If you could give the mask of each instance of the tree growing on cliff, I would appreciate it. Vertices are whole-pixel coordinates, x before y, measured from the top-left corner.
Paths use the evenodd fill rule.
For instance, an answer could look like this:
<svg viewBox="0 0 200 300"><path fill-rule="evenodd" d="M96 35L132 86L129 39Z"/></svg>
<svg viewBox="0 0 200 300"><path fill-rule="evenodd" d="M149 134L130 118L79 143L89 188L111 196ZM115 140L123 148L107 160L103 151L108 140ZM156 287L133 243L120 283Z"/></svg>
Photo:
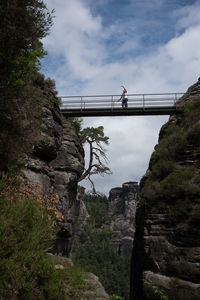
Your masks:
<svg viewBox="0 0 200 300"><path fill-rule="evenodd" d="M5 97L16 95L17 90L21 88L24 84L27 76L38 68L40 58L43 57L45 53L41 39L47 35L52 24L52 12L49 11L42 0L7 0L5 1L0 1L0 42L1 46L0 55L0 67L1 71L0 80L0 86L1 96L7 96Z"/></svg>
<svg viewBox="0 0 200 300"><path fill-rule="evenodd" d="M112 173L107 165L108 161L106 154L106 151L102 144L108 145L108 143L109 137L105 136L104 133L104 126L100 126L96 128L93 127L89 127L85 128L80 131L80 137L83 144L88 144L89 146L89 161L88 166L83 173L79 180L80 182L84 179L88 179L91 183L93 188L93 192L96 192L94 184L92 180L91 181L91 176L97 174L103 175L106 174L110 175Z"/></svg>
<svg viewBox="0 0 200 300"><path fill-rule="evenodd" d="M45 55L41 39L47 35L52 24L52 12L49 11L43 0L0 0L0 71L0 129L1 127L0 138L1 142L0 149L0 169L5 169L12 163L18 159L22 152L27 151L31 143L31 136L37 135L33 133L39 122L40 111L38 108L41 101L38 92L34 90L33 78L39 69L40 64L39 59Z"/></svg>

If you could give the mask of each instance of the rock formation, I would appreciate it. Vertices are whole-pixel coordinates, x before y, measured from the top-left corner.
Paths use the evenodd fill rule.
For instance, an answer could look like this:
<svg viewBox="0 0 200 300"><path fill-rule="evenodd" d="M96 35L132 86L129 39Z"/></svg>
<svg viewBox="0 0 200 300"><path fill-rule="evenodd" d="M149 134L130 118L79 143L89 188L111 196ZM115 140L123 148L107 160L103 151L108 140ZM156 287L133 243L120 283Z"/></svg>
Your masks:
<svg viewBox="0 0 200 300"><path fill-rule="evenodd" d="M84 151L76 132L75 128L71 122L63 119L59 110L58 105L55 101L53 108L46 106L42 107L42 123L39 135L36 138L33 152L27 156L28 166L24 173L25 177L33 184L37 184L41 189L44 194L58 195L59 201L57 206L64 218L59 224L59 229L58 238L55 246L54 253L66 256L69 256L71 250L73 233L73 218L79 214L79 210L80 202L78 198L76 200L77 190L77 183L84 167Z"/></svg>
<svg viewBox="0 0 200 300"><path fill-rule="evenodd" d="M156 147L149 164L149 168L141 183L141 205L137 211L136 232L133 251L132 274L131 299L138 300L144 299L145 300L164 299L173 300L198 300L200 296L200 239L199 206L200 188L199 184L200 146L199 133L200 117L199 113L200 79L198 82L189 88L185 94L177 103L179 107L186 105L184 110L175 116L170 117L169 122L162 127L159 136L159 143Z"/></svg>
<svg viewBox="0 0 200 300"><path fill-rule="evenodd" d="M84 285L82 282L82 289L77 290L77 286L75 289L76 289L76 294L80 300L109 300L109 297L104 288L100 282L98 277L92 273L80 271L81 270L75 271L80 273L79 275L81 279L81 274L82 276L84 281ZM74 266L73 261L69 258L48 254L48 256L53 262L56 270L65 270L70 273L70 272L74 272L73 268Z"/></svg>
<svg viewBox="0 0 200 300"><path fill-rule="evenodd" d="M85 278L87 283L89 284L90 288L85 292L84 293L84 300L86 296L86 299L91 300L109 300L109 297L107 293L106 293L104 288L100 282L98 277L92 273L85 273Z"/></svg>
<svg viewBox="0 0 200 300"><path fill-rule="evenodd" d="M123 256L128 254L129 256L132 250L133 242L135 231L135 216L138 199L138 186L137 182L127 182L122 185L122 188L118 187L110 190L109 199L109 214L111 221L110 227L112 234L112 242L116 248L118 253Z"/></svg>

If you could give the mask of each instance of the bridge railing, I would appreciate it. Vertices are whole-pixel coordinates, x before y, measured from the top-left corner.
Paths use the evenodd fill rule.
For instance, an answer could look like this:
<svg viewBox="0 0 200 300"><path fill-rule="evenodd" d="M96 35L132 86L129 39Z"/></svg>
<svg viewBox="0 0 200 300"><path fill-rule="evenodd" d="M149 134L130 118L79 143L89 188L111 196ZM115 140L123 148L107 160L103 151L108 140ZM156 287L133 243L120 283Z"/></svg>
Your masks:
<svg viewBox="0 0 200 300"><path fill-rule="evenodd" d="M63 96L59 97L61 100L61 110L76 110L83 111L89 109L105 109L114 110L121 107L121 101L120 99L121 95L91 95L87 96ZM139 108L143 109L151 107L171 107L175 106L176 101L184 94L182 93L162 93L158 94L128 94L128 108Z"/></svg>

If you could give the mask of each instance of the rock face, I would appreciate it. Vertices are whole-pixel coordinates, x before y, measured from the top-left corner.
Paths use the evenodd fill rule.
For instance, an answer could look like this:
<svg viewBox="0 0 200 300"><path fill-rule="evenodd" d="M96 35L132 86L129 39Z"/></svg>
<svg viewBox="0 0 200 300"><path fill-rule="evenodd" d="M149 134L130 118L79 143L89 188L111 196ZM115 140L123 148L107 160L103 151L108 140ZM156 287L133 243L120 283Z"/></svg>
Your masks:
<svg viewBox="0 0 200 300"><path fill-rule="evenodd" d="M33 152L27 156L28 166L27 170L24 171L24 174L29 181L33 184L37 184L42 190L43 194L55 194L59 196L58 209L65 218L59 224L59 229L58 238L55 246L54 253L66 256L69 256L71 249L73 238L73 218L79 214L80 200L76 199L77 191L77 183L83 171L84 165L84 152L81 144L76 132L75 128L71 122L62 119L58 106L55 104L53 108L43 107L42 110L42 123L40 133L36 139Z"/></svg>
<svg viewBox="0 0 200 300"><path fill-rule="evenodd" d="M87 283L88 283L90 287L91 288L84 292L84 300L86 296L86 299L91 300L109 300L109 297L107 293L106 293L104 288L100 282L98 277L92 273L85 273L85 278Z"/></svg>
<svg viewBox="0 0 200 300"><path fill-rule="evenodd" d="M138 186L137 182L128 182L123 184L122 188L118 187L110 190L109 199L109 214L111 221L112 241L118 253L123 256L131 254L132 250L133 242L135 231L135 216L138 199Z"/></svg>
<svg viewBox="0 0 200 300"><path fill-rule="evenodd" d="M176 228L171 227L168 221L168 214L150 214L145 218L144 237L144 242L146 261L145 267L149 269L149 270L144 271L143 276L144 280L148 281L162 289L169 299L184 299L182 300L191 299L195 300L199 299L200 291L200 247L195 247L197 243L191 239L193 238L182 238L178 236ZM144 299L154 299L155 295L153 295L152 289L144 284Z"/></svg>
<svg viewBox="0 0 200 300"><path fill-rule="evenodd" d="M150 300L159 299L178 300L196 300L200 299L200 261L199 216L198 212L199 206L199 180L195 177L199 174L200 156L199 130L198 132L200 118L197 110L199 106L197 100L196 113L191 114L186 110L183 115L170 117L169 122L162 127L159 138L159 143L156 147L151 159L148 170L141 182L141 205L137 211L136 222L136 232L134 244L132 268L131 300ZM185 95L178 101L178 105L182 105L185 102L192 102L200 97L200 79L198 82L189 88ZM174 153L169 155L167 151L168 147L172 153L172 131L175 137L174 129L178 132L179 128L184 137L183 144L174 147ZM177 133L177 139L183 139ZM147 203L152 202L152 206Z"/></svg>
<svg viewBox="0 0 200 300"><path fill-rule="evenodd" d="M184 95L177 101L177 105L181 105L183 102L188 101L192 101L198 97L200 96L200 78L198 78L198 80L195 84L188 88L188 89Z"/></svg>

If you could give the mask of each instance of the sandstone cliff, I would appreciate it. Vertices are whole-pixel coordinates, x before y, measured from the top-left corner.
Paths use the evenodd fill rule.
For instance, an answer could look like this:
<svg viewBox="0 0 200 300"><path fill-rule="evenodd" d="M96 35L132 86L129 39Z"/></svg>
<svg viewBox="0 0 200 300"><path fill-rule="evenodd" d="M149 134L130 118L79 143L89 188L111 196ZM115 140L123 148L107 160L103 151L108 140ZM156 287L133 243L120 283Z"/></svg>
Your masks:
<svg viewBox="0 0 200 300"><path fill-rule="evenodd" d="M70 254L73 238L73 220L79 213L79 207L80 203L77 197L77 183L84 167L84 151L72 122L63 119L58 106L58 101L55 96L43 93L43 98L47 98L46 105L44 99L43 100L44 105L41 108L41 125L38 135L35 137L33 151L26 156L27 168L24 172L25 176L31 184L38 185L41 189L43 194L48 195L57 195L58 199L57 209L63 216L59 223L59 230L54 252L55 253L65 256L69 256ZM51 106L48 104L50 95L51 97Z"/></svg>
<svg viewBox="0 0 200 300"><path fill-rule="evenodd" d="M160 132L159 141L151 158L148 171L141 182L141 205L137 212L137 226L133 252L132 275L131 299L138 300L144 299L195 300L200 299L200 201L200 170L199 172L200 162L200 80L187 90L185 95L178 101L177 105L181 107L180 111L177 115L170 117L169 122L163 126Z"/></svg>
<svg viewBox="0 0 200 300"><path fill-rule="evenodd" d="M122 188L119 187L111 189L109 195L109 215L111 222L110 226L112 234L112 239L111 237L112 242L116 249L119 255L125 256L126 255L130 255L132 251L134 235L135 233L135 218L136 210L138 199L138 186L137 182L127 182L122 185Z"/></svg>

